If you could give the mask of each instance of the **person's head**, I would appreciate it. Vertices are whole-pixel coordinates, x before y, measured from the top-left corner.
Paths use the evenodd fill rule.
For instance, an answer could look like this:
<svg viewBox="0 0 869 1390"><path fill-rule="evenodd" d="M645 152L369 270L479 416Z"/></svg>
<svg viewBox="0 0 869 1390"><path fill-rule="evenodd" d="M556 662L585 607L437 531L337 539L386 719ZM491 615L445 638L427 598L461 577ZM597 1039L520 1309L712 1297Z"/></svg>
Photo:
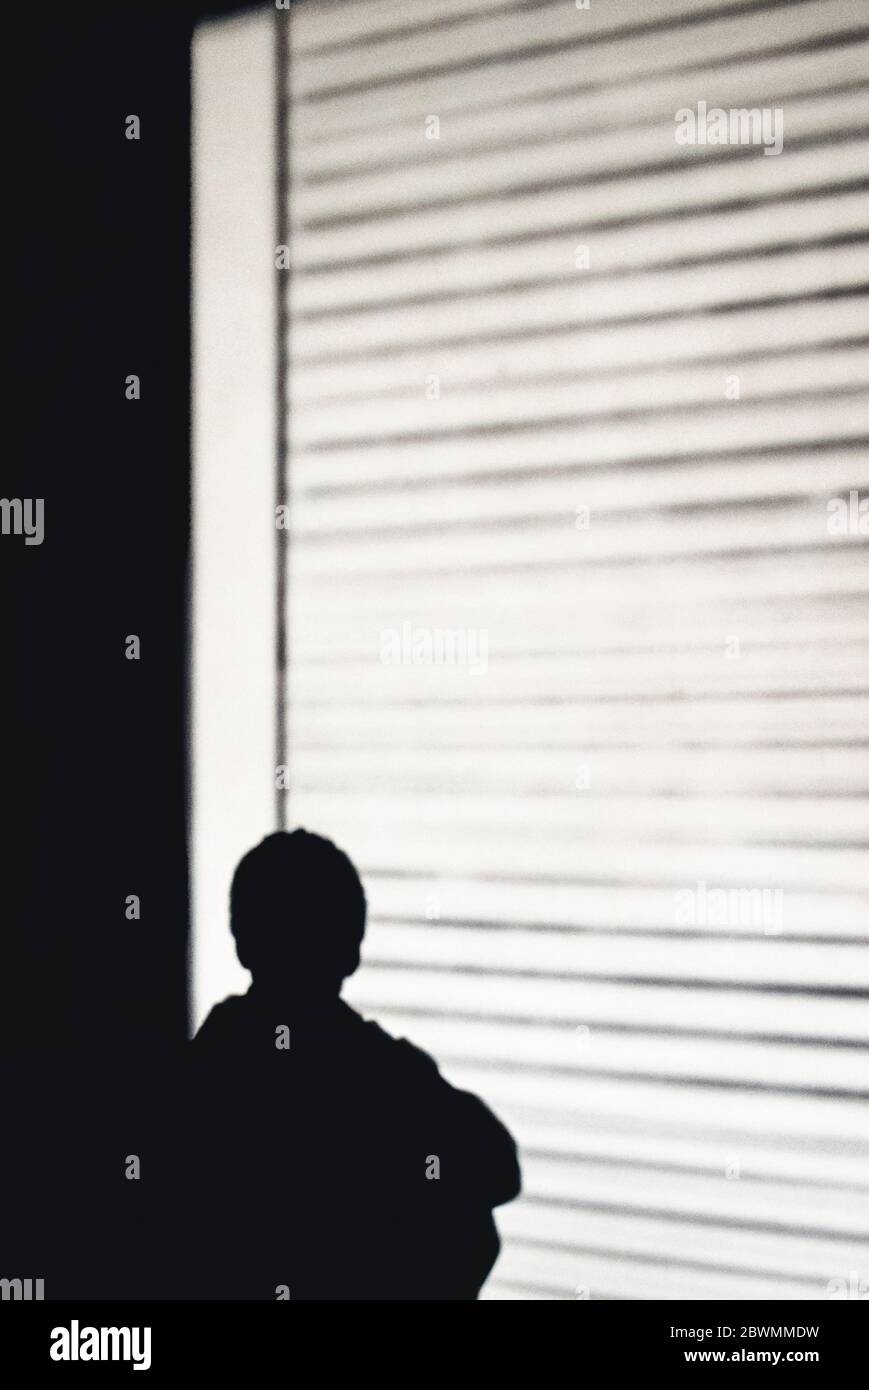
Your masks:
<svg viewBox="0 0 869 1390"><path fill-rule="evenodd" d="M366 916L366 902L361 882L351 860L327 838L299 829L269 835L241 859L233 877L230 900L231 928L240 962L250 970L258 987L319 997L340 992L342 981L358 967Z"/></svg>

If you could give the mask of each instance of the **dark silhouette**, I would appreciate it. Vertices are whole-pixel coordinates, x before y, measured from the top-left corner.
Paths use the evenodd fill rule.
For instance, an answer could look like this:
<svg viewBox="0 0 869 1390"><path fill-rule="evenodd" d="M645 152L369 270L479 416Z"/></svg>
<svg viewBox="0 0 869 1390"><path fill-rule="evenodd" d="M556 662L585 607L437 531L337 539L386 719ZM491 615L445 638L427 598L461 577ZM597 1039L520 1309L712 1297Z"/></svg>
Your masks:
<svg viewBox="0 0 869 1390"><path fill-rule="evenodd" d="M340 999L341 982L357 968L367 911L361 882L349 858L327 839L299 830L269 836L241 860L231 891L231 925L239 958L254 976L247 995L231 997L212 1010L193 1043L184 1126L195 1138L188 1155L195 1256L194 1293L198 1297L322 1299L475 1299L500 1249L491 1209L516 1197L520 1179L514 1143L505 1128L478 1099L447 1084L428 1055L363 1018Z"/></svg>

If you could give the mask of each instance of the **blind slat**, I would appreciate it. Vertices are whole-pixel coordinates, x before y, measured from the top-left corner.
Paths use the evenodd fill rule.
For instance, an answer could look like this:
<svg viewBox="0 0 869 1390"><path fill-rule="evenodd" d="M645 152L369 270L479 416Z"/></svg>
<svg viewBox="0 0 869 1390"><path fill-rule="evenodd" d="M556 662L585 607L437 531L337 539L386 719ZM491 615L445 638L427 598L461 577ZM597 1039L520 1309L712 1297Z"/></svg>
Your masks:
<svg viewBox="0 0 869 1390"><path fill-rule="evenodd" d="M796 4L679 27L677 49L670 29L583 45L581 29L577 46L559 45L555 52L503 60L498 56L505 25L492 26L492 59L457 69L449 62L432 75L397 72L381 88L362 84L361 92L349 83L347 92L332 94L325 75L329 68L315 57L309 65L301 61L293 65L292 94L297 100L293 118L299 135L347 130L362 123L374 127L408 113L448 112L491 104L495 91L499 102L539 96L542 91L614 81L625 84L645 74L741 59L745 55L827 41L839 34L849 34L860 28L860 20L849 0L806 0ZM303 101L312 70L325 76L316 100ZM565 12L581 24L583 13L569 9Z"/></svg>
<svg viewBox="0 0 869 1390"><path fill-rule="evenodd" d="M293 262L299 270L357 260L428 254L481 243L497 245L513 240L576 232L578 241L597 229L632 221L651 223L654 219L757 201L803 196L814 187L823 191L866 181L867 140L859 138L845 138L823 145L823 158L819 161L818 146L795 147L786 158L764 158L755 148L749 156L708 163L685 157L684 168L621 177L576 188L545 189L540 192L482 198L459 209L451 207L381 217L360 223L350 214L347 224L295 230Z"/></svg>
<svg viewBox="0 0 869 1390"><path fill-rule="evenodd" d="M789 1040L795 1044L822 1038L855 1046L869 1042L867 1014L864 1001L806 994L775 997L758 991L708 989L694 992L674 986L589 981L578 983L564 979L531 980L507 976L492 976L484 981L446 969L426 974L426 1007L435 1018L461 1017L527 1019L529 1028L537 1018L578 1027L577 1020L604 1035L626 1030L640 1038L664 1033L682 1037L707 1036ZM584 1152L598 1144L611 1154L659 1162L660 1152L640 1135L628 1146L624 1134L614 1135L596 1126L590 1131L576 1127L560 1128L558 1140L535 1135L535 1147ZM407 972L381 965L348 985L348 997L370 1012L407 1010ZM683 1156L687 1138L670 1136L670 1161L690 1161ZM422 1007L407 1015L409 1035L413 1035ZM857 1159L849 1174L866 1179L866 1169ZM627 893L615 891L615 903L626 903ZM782 1170L781 1156L776 1152L775 1172ZM814 1164L812 1171L817 1177L827 1170ZM579 891L580 914L584 895Z"/></svg>
<svg viewBox="0 0 869 1390"><path fill-rule="evenodd" d="M601 131L672 120L674 111L693 105L697 98L697 72L672 71L647 77L639 76L629 85L584 86L563 92L557 90L499 107L494 121L492 109L456 111L450 115L448 145L429 140L427 150L421 152L418 112L412 112L377 128L376 142L367 129L333 133L312 131L293 141L294 168L300 181L323 181L361 170L424 159L431 164L484 148L497 149L551 140L561 133L589 135ZM856 83L862 85L869 56L869 43L847 36L829 48L787 52L783 55L743 54L738 63L713 61L703 68L702 79L710 106L753 107L788 101L793 97L828 92Z"/></svg>
<svg viewBox="0 0 869 1390"><path fill-rule="evenodd" d="M507 395L506 377L518 387L531 383L546 386L547 380L574 381L578 387L600 373L646 373L661 365L683 371L686 364L712 359L728 365L750 362L819 341L866 337L869 301L866 295L858 292L829 299L793 300L773 308L728 306L726 313L715 312L713 306L649 323L605 324L501 341L497 346L498 374L492 374L492 344L449 343L446 347L417 347L353 363L350 372L346 363L294 363L292 408L309 403L311 410L330 409L337 399L350 398L357 404L410 394L419 404L429 378L439 378L443 396L473 389L483 410L490 394L500 389Z"/></svg>
<svg viewBox="0 0 869 1390"><path fill-rule="evenodd" d="M451 1081L481 1094L514 1130L524 1159L525 1196L497 1214L505 1244L487 1298L824 1298L831 1279L864 1267L869 1121L869 831L869 565L858 505L869 492L869 150L865 111L866 28L850 0L778 4L685 0L520 6L500 0L300 4L293 9L289 434L288 748L290 822L325 831L354 857L367 887L370 926L348 1000L430 1051ZM784 149L676 145L674 113L702 98L709 105L783 108ZM414 657L400 634L453 637L452 658ZM830 523L833 499L852 509L841 535Z"/></svg>
<svg viewBox="0 0 869 1390"><path fill-rule="evenodd" d="M673 112L660 124L590 135L579 143L574 135L544 143L446 160L438 168L434 195L431 165L422 163L381 172L377 170L310 185L300 183L295 200L294 217L298 226L322 222L333 216L345 221L351 212L362 220L433 204L463 203L490 193L504 193L526 184L531 188L547 183L581 183L619 171L642 172L644 168L698 162L697 148L686 151L676 144ZM787 133L789 142L832 134L849 135L865 127L867 119L865 93L860 90L821 95L788 102ZM734 158L733 146L712 146L711 159Z"/></svg>

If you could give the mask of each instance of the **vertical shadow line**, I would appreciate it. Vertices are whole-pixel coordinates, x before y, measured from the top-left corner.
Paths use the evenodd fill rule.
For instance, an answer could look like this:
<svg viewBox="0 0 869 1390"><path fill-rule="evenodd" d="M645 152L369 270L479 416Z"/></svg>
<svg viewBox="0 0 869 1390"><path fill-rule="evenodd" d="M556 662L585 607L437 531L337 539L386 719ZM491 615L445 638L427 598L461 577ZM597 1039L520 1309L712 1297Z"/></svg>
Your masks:
<svg viewBox="0 0 869 1390"><path fill-rule="evenodd" d="M290 87L290 52L289 29L292 6L283 9L276 6L274 11L275 111L275 222L276 246L289 247L290 231L289 225L290 151L289 145ZM275 268L275 324L276 340L275 363L275 506L289 508L288 480L289 328L290 265L285 270ZM278 525L276 512L275 674L275 767L287 767L287 699L288 639L287 606L289 532L287 527ZM286 829L286 792L278 784L280 779L275 772L275 825L278 830ZM289 512L279 514L286 524Z"/></svg>

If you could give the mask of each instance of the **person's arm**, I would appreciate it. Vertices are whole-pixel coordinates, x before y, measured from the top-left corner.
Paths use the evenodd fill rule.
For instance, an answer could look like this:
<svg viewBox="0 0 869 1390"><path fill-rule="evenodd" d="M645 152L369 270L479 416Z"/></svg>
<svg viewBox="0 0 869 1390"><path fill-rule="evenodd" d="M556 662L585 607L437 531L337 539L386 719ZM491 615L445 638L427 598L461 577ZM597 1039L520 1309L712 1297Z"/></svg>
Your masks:
<svg viewBox="0 0 869 1390"><path fill-rule="evenodd" d="M443 1078L432 1058L405 1040L398 1045L405 1051L405 1058L431 1095L424 1105L431 1117L431 1133L440 1135L445 1158L453 1171L444 1171L443 1178L451 1185L457 1179L465 1190L491 1209L513 1200L521 1191L521 1176L516 1144L506 1127L476 1095L456 1088Z"/></svg>

